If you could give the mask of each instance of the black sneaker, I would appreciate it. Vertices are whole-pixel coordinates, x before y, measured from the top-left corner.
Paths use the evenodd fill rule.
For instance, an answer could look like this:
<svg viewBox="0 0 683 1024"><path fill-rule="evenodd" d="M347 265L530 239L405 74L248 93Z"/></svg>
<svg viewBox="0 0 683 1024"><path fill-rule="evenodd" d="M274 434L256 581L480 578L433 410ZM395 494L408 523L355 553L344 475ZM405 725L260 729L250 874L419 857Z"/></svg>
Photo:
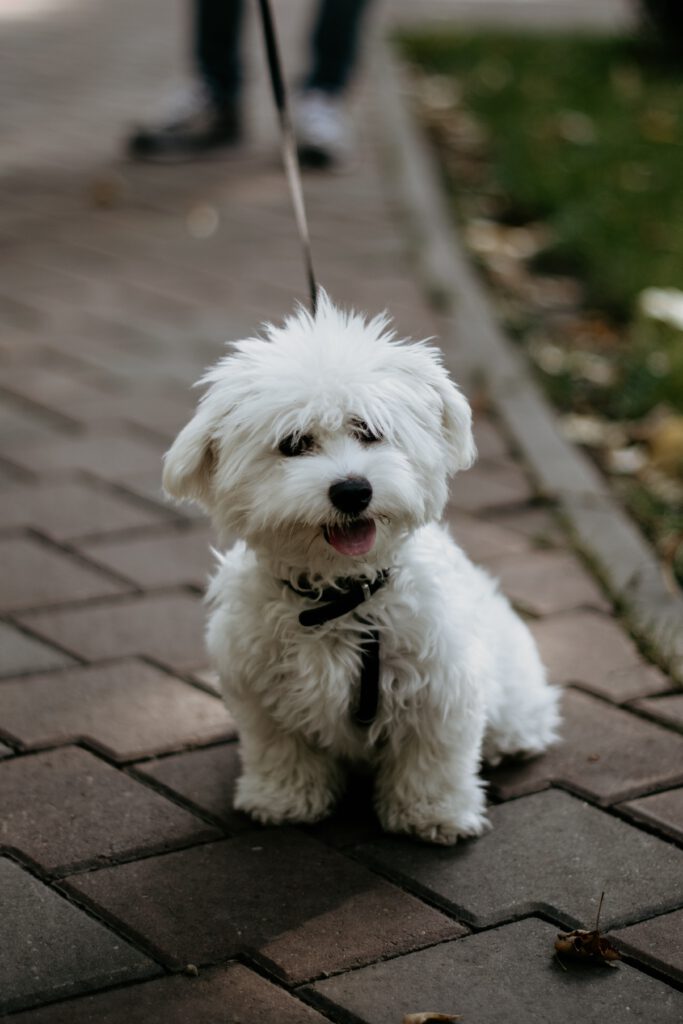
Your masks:
<svg viewBox="0 0 683 1024"><path fill-rule="evenodd" d="M241 140L241 121L237 102L219 104L202 89L195 89L174 106L174 113L156 127L139 128L132 133L127 141L128 156L135 159L165 162L179 161L196 158L213 150L236 144Z"/></svg>

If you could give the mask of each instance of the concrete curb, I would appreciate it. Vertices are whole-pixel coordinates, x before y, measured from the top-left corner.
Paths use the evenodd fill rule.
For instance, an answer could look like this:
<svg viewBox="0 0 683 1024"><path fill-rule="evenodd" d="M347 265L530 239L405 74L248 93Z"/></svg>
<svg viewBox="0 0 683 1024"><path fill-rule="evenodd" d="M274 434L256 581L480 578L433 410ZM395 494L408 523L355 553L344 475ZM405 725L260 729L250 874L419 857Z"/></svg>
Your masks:
<svg viewBox="0 0 683 1024"><path fill-rule="evenodd" d="M683 683L683 598L669 589L653 550L621 507L592 463L560 435L555 415L532 378L523 355L516 350L498 324L482 283L468 260L459 241L434 158L410 112L403 73L387 42L378 41L374 86L387 162L401 207L406 216L423 286L443 311L447 327L443 342L446 363L465 387L483 381L499 416L531 469L541 494L556 502L577 543L624 614L632 632L646 645L651 655L678 681Z"/></svg>

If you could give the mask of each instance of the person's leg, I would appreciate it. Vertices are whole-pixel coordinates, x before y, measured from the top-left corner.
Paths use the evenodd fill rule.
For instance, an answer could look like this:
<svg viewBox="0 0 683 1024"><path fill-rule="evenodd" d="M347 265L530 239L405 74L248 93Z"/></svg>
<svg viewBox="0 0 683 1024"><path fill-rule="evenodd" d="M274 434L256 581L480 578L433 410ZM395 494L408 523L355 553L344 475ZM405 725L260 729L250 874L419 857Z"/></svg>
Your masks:
<svg viewBox="0 0 683 1024"><path fill-rule="evenodd" d="M235 143L241 138L240 99L241 77L240 46L244 4L242 0L193 0L193 54L198 81L193 89L186 93L158 125L137 129L128 140L128 153L135 158L159 161L180 160L195 157L213 149Z"/></svg>
<svg viewBox="0 0 683 1024"><path fill-rule="evenodd" d="M319 0L311 38L311 63L297 107L296 125L300 157L305 164L318 167L346 163L351 151L351 137L344 110L342 96L354 69L363 15L371 0Z"/></svg>
<svg viewBox="0 0 683 1024"><path fill-rule="evenodd" d="M318 90L333 95L341 93L346 87L355 65L359 36L365 11L371 0L321 0L311 37L312 49L311 69L305 81L305 89Z"/></svg>
<svg viewBox="0 0 683 1024"><path fill-rule="evenodd" d="M242 79L240 53L241 34L244 11L243 0L196 0L194 8L194 52L197 72L218 105L237 101Z"/></svg>

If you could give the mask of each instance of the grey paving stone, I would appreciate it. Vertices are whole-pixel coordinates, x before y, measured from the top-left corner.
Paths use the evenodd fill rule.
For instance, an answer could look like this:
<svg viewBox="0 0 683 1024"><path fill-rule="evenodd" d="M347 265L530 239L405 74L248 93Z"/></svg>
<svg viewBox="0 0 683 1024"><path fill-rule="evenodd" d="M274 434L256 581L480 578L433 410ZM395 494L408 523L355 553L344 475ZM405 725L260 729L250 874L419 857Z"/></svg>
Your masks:
<svg viewBox="0 0 683 1024"><path fill-rule="evenodd" d="M590 611L576 611L550 617L530 625L552 681L561 684L575 682L592 691L618 703L670 690L671 682L661 671L643 660L631 639L617 621L610 617Z"/></svg>
<svg viewBox="0 0 683 1024"><path fill-rule="evenodd" d="M99 660L130 655L147 655L173 668L180 670L202 667L206 664L203 635L205 612L200 598L186 593L164 593L76 608L27 614L20 618L34 631L88 660Z"/></svg>
<svg viewBox="0 0 683 1024"><path fill-rule="evenodd" d="M255 828L253 820L233 808L234 789L241 770L238 744L230 743L199 750L189 751L136 766L136 772L142 776L152 778L204 811L215 816L233 833ZM347 783L347 789L334 813L329 818L306 829L308 833L333 846L341 847L364 841L382 833L372 806L372 782L352 774Z"/></svg>
<svg viewBox="0 0 683 1024"><path fill-rule="evenodd" d="M636 820L652 825L679 842L683 842L683 786L671 790L621 804L620 808Z"/></svg>
<svg viewBox="0 0 683 1024"><path fill-rule="evenodd" d="M179 504L172 499L166 497L161 486L161 474L155 471L139 472L132 471L118 475L116 482L127 493L138 498L142 498L167 513L173 513L184 521L195 521L206 522L206 514L196 506L188 503Z"/></svg>
<svg viewBox="0 0 683 1024"><path fill-rule="evenodd" d="M216 543L211 530L202 528L198 530L187 530L157 531L154 536L96 542L84 546L83 549L91 560L124 576L144 588L189 584L201 588L205 586L210 574L216 567L216 558L211 549Z"/></svg>
<svg viewBox="0 0 683 1024"><path fill-rule="evenodd" d="M499 461L509 459L509 447L502 433L490 417L482 415L475 415L473 425L474 435L479 461Z"/></svg>
<svg viewBox="0 0 683 1024"><path fill-rule="evenodd" d="M549 508L538 506L526 506L520 509L501 509L489 516L487 520L501 527L520 533L529 539L533 547L544 548L562 547L567 545L567 536L559 521Z"/></svg>
<svg viewBox="0 0 683 1024"><path fill-rule="evenodd" d="M360 857L402 881L415 891L429 895L464 920L479 926L488 926L509 918L544 911L573 927L592 927L601 891L607 892L601 920L603 928L630 923L640 918L672 909L679 903L683 853L672 846L556 789L490 808L491 831L479 839L461 842L453 848L435 849L405 840L387 837L355 848Z"/></svg>
<svg viewBox="0 0 683 1024"><path fill-rule="evenodd" d="M83 470L108 480L116 480L120 475L137 471L161 474L162 442L140 441L122 433L119 437L108 434L57 440L47 444L15 446L12 451L12 460L22 468L48 475Z"/></svg>
<svg viewBox="0 0 683 1024"><path fill-rule="evenodd" d="M225 841L72 877L66 882L71 890L130 928L172 965L211 963L248 950L291 984L462 934L462 927L324 845L289 829L263 829Z"/></svg>
<svg viewBox="0 0 683 1024"><path fill-rule="evenodd" d="M474 562L486 563L503 556L529 551L531 547L529 540L518 532L480 518L476 518L455 510L449 517L449 525L453 536Z"/></svg>
<svg viewBox="0 0 683 1024"><path fill-rule="evenodd" d="M535 551L522 554L515 554L490 562L491 571L499 578L503 590L516 606L525 612L538 616L549 615L582 607L610 611L611 605L595 581L580 564L576 556L572 553L561 551Z"/></svg>
<svg viewBox="0 0 683 1024"><path fill-rule="evenodd" d="M122 659L105 665L75 667L62 672L28 676L4 682L0 690L0 721L6 733L27 748L53 746L85 739L101 748L109 756L118 760L129 760L236 735L235 724L221 700L204 693L156 668L136 659Z"/></svg>
<svg viewBox="0 0 683 1024"><path fill-rule="evenodd" d="M643 962L652 966L675 978L679 981L683 981L683 909L630 926L616 932L614 936L620 949L633 955Z"/></svg>
<svg viewBox="0 0 683 1024"><path fill-rule="evenodd" d="M317 1011L240 964L234 963L201 971L198 977L178 975L128 986L96 995L92 995L18 1014L12 1020L18 1024L199 1024L269 1024L322 1024L325 1019Z"/></svg>
<svg viewBox="0 0 683 1024"><path fill-rule="evenodd" d="M570 968L564 971L554 958L553 944L558 930L543 921L530 919L440 945L316 983L307 991L323 1009L359 1024L398 1024L405 1013L429 1010L461 1014L464 1022L480 1024L566 1024L570 1021L580 1021L584 1024L602 1024L606 1021L654 1021L669 1024L680 1021L683 1010L683 994L623 963L614 968Z"/></svg>
<svg viewBox="0 0 683 1024"><path fill-rule="evenodd" d="M15 486L5 491L0 506L0 527L31 526L58 541L71 541L79 537L166 523L171 516L133 500L128 500L112 492L82 481L69 481L39 486Z"/></svg>
<svg viewBox="0 0 683 1024"><path fill-rule="evenodd" d="M458 509L469 512L482 511L527 502L533 495L533 491L527 478L521 470L513 464L500 465L481 463L464 473L459 474L452 486L449 508Z"/></svg>
<svg viewBox="0 0 683 1024"><path fill-rule="evenodd" d="M149 977L162 973L157 965L115 934L6 858L0 858L0 887L2 911L0 915L0 948L4 951L0 960L0 1013L130 980Z"/></svg>
<svg viewBox="0 0 683 1024"><path fill-rule="evenodd" d="M241 770L237 743L231 743L200 750L190 751L139 765L136 770L140 776L153 779L184 798L202 810L218 818L233 832L254 829L254 822L246 815L234 810L233 805L235 785Z"/></svg>
<svg viewBox="0 0 683 1024"><path fill-rule="evenodd" d="M0 541L0 563L4 567L0 583L0 610L15 611L38 606L105 596L122 593L130 588L93 568L88 567L72 557L29 539L14 538Z"/></svg>
<svg viewBox="0 0 683 1024"><path fill-rule="evenodd" d="M10 676L22 673L56 668L75 663L73 658L33 637L29 636L7 623L0 622L0 676Z"/></svg>
<svg viewBox="0 0 683 1024"><path fill-rule="evenodd" d="M635 701L632 706L645 712L651 717L666 724L674 727L683 733L683 693Z"/></svg>
<svg viewBox="0 0 683 1024"><path fill-rule="evenodd" d="M94 861L102 863L136 853L156 852L176 846L217 837L220 833L162 796L79 748L70 747L0 762L0 785L3 795L2 841L5 846L17 850L47 870L64 873Z"/></svg>
<svg viewBox="0 0 683 1024"><path fill-rule="evenodd" d="M521 762L511 761L487 772L494 794L503 799L524 795L547 787L552 782L561 783L603 805L608 805L656 788L683 782L683 738L603 701L574 690L567 690L563 695L563 718L560 743L541 757Z"/></svg>

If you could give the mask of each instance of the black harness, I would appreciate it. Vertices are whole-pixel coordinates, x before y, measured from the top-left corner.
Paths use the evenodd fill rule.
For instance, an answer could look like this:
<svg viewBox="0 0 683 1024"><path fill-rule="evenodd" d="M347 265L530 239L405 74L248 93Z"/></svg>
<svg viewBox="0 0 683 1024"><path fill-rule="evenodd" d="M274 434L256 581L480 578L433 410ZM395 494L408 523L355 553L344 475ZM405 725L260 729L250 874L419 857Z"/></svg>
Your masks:
<svg viewBox="0 0 683 1024"><path fill-rule="evenodd" d="M305 609L298 616L301 626L315 627L340 617L354 610L366 601L385 585L389 577L389 570L384 570L373 579L352 577L338 579L335 586L319 589L304 585L296 587L288 581L282 581L298 595L317 602L317 607ZM359 697L356 706L350 714L355 725L366 727L371 725L377 714L379 703L380 637L378 629L370 628L363 634L361 647L362 653Z"/></svg>

